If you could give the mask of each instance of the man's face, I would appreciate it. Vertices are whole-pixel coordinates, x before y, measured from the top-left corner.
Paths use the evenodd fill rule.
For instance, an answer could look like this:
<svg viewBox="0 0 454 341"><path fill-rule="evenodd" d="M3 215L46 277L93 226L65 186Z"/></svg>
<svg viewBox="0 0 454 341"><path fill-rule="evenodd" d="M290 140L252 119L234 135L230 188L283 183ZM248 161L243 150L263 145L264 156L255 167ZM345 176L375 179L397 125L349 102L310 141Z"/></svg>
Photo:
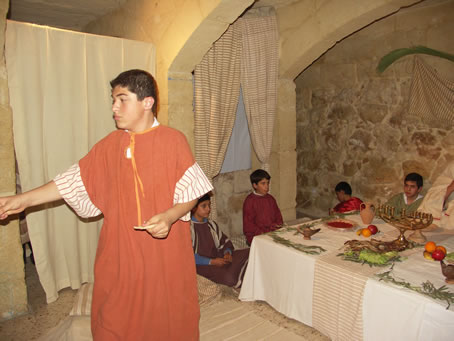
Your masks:
<svg viewBox="0 0 454 341"><path fill-rule="evenodd" d="M254 189L258 194L265 195L269 192L269 186L270 180L266 179L261 179L257 184L253 184L253 187Z"/></svg>
<svg viewBox="0 0 454 341"><path fill-rule="evenodd" d="M404 192L407 198L408 199L412 199L412 200L416 199L416 198L422 189L422 187L420 188L418 188L416 181L405 181L404 186Z"/></svg>
<svg viewBox="0 0 454 341"><path fill-rule="evenodd" d="M112 91L112 110L114 114L113 116L118 129L122 129L129 130L133 132L140 132L149 128L149 115L146 115L146 109L151 108L154 101L152 97L148 97L141 101L138 100L136 94L131 92L126 88L117 85Z"/></svg>

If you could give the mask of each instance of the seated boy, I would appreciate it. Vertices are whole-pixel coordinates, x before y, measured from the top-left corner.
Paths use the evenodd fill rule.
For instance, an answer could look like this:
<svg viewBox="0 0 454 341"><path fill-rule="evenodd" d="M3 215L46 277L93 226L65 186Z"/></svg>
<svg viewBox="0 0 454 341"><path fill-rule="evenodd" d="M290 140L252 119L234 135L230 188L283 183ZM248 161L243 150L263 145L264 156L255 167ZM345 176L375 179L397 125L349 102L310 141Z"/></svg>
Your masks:
<svg viewBox="0 0 454 341"><path fill-rule="evenodd" d="M335 186L335 191L337 198L339 202L331 211L330 209L330 214L335 213L343 213L355 211L359 211L362 200L356 197L352 197L352 190L350 185L346 182L340 182Z"/></svg>
<svg viewBox="0 0 454 341"><path fill-rule="evenodd" d="M409 173L404 180L404 192L395 195L388 200L385 204L394 207L395 209L394 215L400 215L402 209L405 209L407 213L416 211L422 202L423 197L420 193L422 189L423 185L423 179L421 175L417 173Z"/></svg>
<svg viewBox="0 0 454 341"><path fill-rule="evenodd" d="M273 196L269 194L270 175L265 170L259 169L253 172L250 176L250 180L253 188L253 192L247 196L243 204L243 231L246 237L248 245L251 245L254 236L275 230L281 227L283 223L283 218L276 202Z"/></svg>
<svg viewBox="0 0 454 341"><path fill-rule="evenodd" d="M193 247L195 256L196 270L198 274L218 283L237 288L241 286L242 280L248 263L249 249L235 250L233 244L219 228L216 222L208 218L211 208L210 195L206 194L198 200L196 205L191 212L191 234Z"/></svg>

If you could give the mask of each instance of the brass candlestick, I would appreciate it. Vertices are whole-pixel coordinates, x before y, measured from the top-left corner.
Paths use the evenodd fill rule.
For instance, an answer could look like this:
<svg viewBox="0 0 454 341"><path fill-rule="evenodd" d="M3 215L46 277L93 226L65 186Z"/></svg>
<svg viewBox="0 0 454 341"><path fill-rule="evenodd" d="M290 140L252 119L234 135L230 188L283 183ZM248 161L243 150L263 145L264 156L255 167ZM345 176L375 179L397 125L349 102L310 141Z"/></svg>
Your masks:
<svg viewBox="0 0 454 341"><path fill-rule="evenodd" d="M422 243L426 241L426 237L422 234L421 230L431 225L433 221L433 217L432 214L417 211L408 213L403 208L400 215L395 216L395 208L387 205L378 205L377 213L383 220L400 231L400 235L394 242L402 251L408 247L409 243L404 234L408 230L414 231L408 238L415 242Z"/></svg>

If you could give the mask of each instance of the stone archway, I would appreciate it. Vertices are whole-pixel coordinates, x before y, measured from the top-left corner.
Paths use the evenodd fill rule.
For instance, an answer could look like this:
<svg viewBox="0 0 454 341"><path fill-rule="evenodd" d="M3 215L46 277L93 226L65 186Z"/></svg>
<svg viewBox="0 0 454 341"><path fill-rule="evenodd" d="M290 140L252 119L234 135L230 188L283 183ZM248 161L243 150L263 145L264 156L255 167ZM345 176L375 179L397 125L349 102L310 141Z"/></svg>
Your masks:
<svg viewBox="0 0 454 341"><path fill-rule="evenodd" d="M283 8L278 9L277 14L281 36L280 40L281 44L280 76L285 79L293 79L307 67L339 41L362 28L377 20L393 13L404 7L420 2L420 0L378 0L359 4L355 1L329 1L317 8L316 5L317 1L299 1Z"/></svg>

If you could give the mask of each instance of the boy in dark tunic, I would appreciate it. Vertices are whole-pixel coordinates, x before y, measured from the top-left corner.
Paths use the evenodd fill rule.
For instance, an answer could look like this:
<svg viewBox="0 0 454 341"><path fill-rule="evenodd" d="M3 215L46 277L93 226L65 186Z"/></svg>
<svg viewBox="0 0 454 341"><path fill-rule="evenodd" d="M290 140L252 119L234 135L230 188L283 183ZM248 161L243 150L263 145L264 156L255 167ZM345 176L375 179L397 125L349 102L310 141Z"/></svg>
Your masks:
<svg viewBox="0 0 454 341"><path fill-rule="evenodd" d="M216 222L208 218L211 209L210 195L206 194L198 200L197 205L192 209L191 226L191 235L195 258L197 273L217 283L237 288L241 286L242 280L247 266L249 254L249 249L235 250L233 244L223 232L219 228Z"/></svg>

